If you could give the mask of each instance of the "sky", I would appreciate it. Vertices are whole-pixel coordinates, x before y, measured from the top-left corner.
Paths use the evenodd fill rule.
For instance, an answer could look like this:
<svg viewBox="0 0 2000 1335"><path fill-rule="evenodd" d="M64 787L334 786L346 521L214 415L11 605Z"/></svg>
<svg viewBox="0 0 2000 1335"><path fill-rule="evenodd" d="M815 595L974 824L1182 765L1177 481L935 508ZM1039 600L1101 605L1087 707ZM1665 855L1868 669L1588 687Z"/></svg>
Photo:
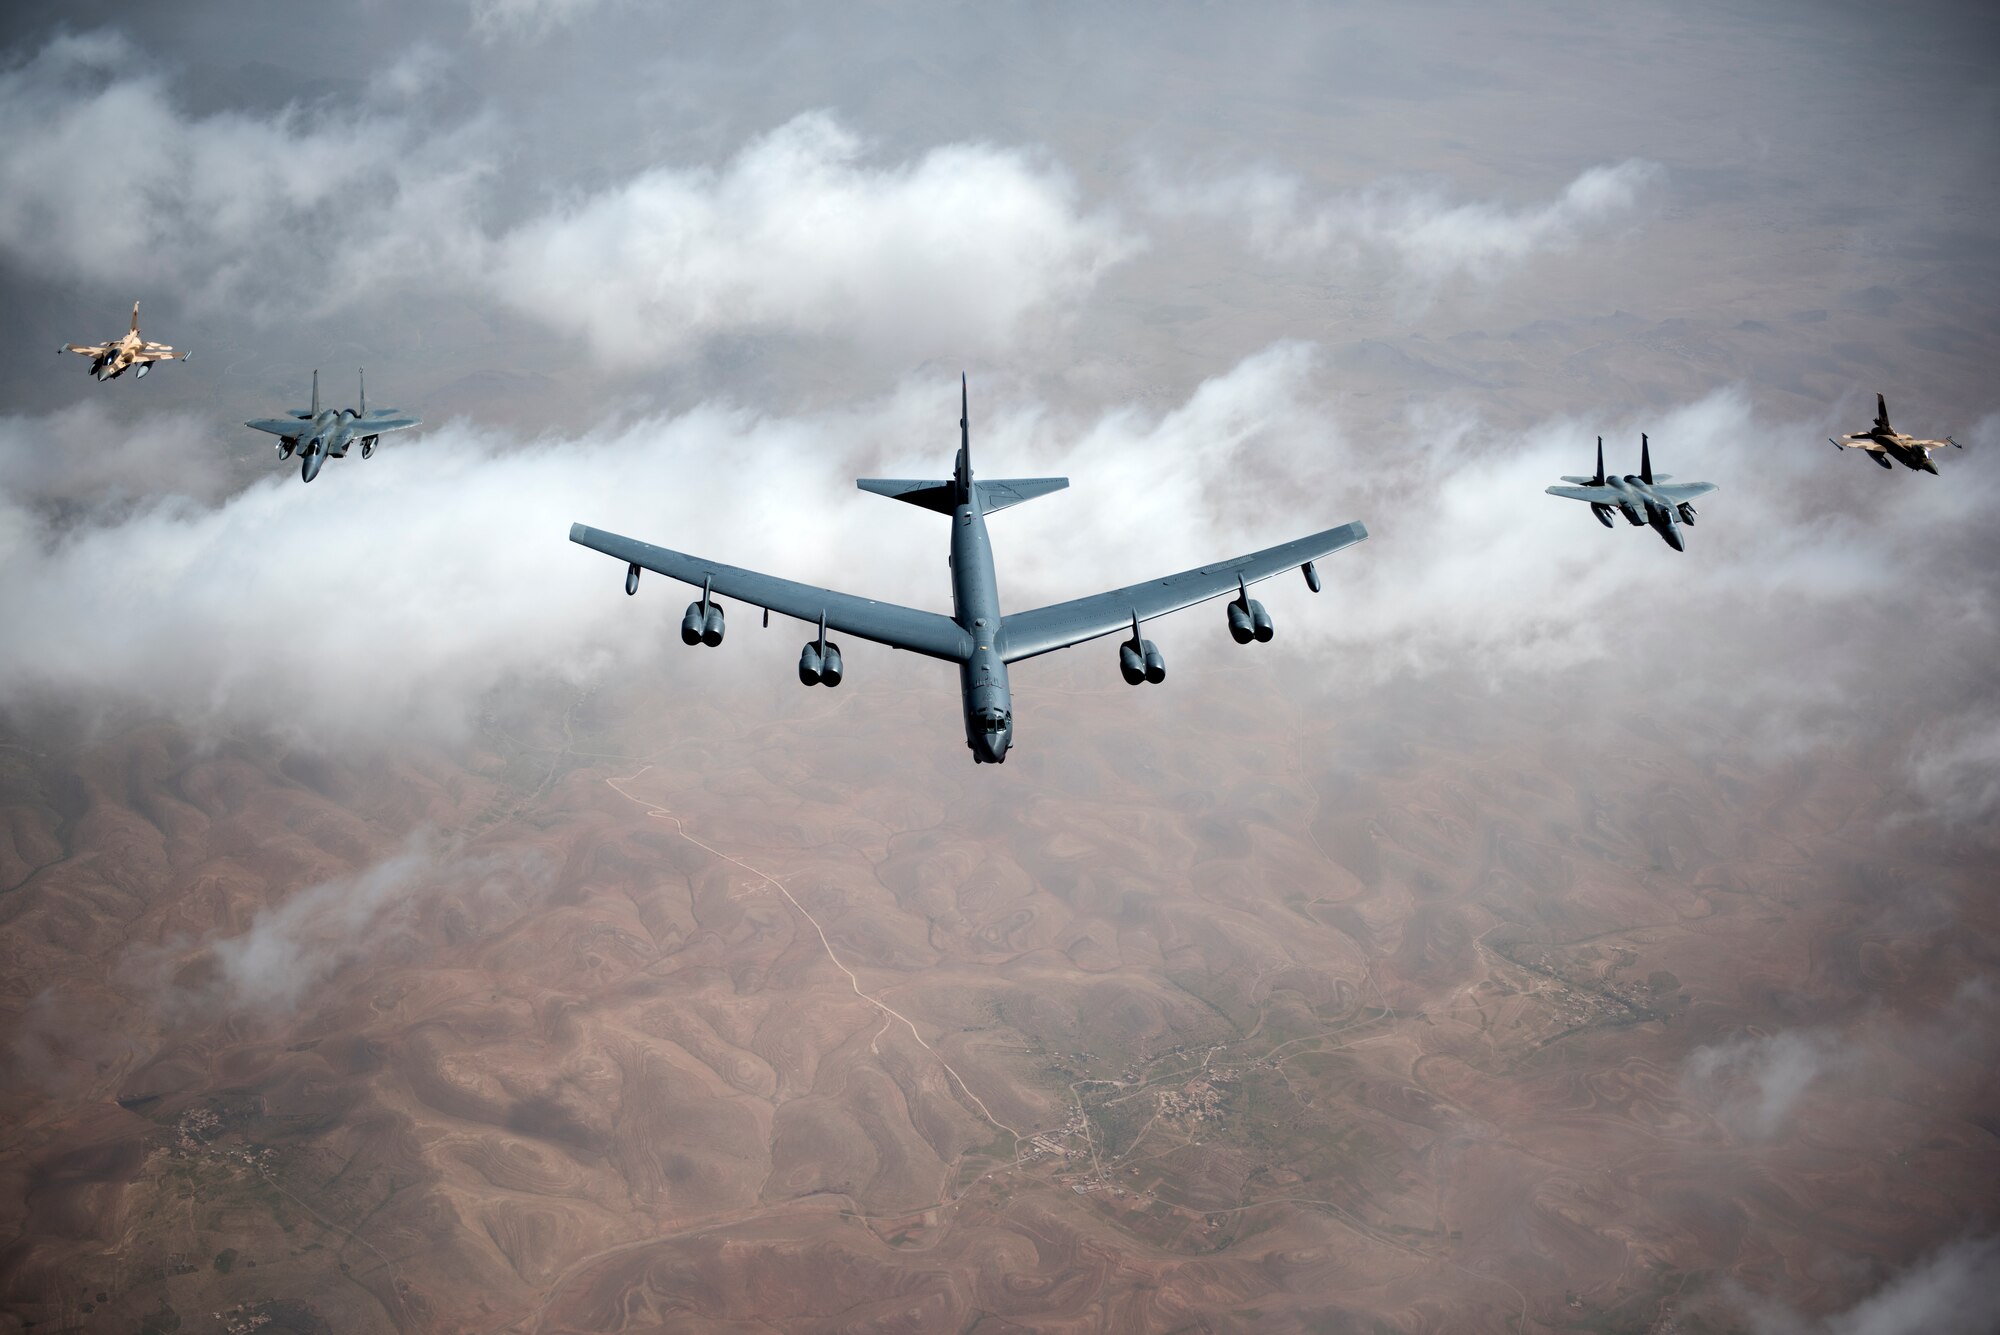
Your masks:
<svg viewBox="0 0 2000 1335"><path fill-rule="evenodd" d="M1072 489L994 520L1003 599L1019 608L1114 586L1359 518L1374 536L1325 564L1326 593L1274 582L1275 661L1306 696L1361 710L1380 688L1451 680L1490 694L1566 692L1607 718L1635 695L1764 756L1866 752L1903 774L1910 813L1977 833L2000 811L1999 545L2000 17L1982 6L1754 3L1161 6L728 6L560 0L284 7L245 2L8 11L0 35L0 625L0 711L168 716L197 731L275 730L325 752L461 737L511 683L646 672L725 692L724 668L677 656L678 595L655 579L628 602L616 564L564 541L573 520L786 576L939 609L949 604L935 517L855 492L854 476L942 476L955 446L957 375L969 375L975 464L988 475L1068 474ZM373 402L417 411L425 426L303 483L243 421L303 403L315 368L332 403L366 365ZM1589 467L1600 434L1614 469L1633 469L1642 430L1661 470L1716 484L1681 554L1540 490ZM1747 1128L1832 1050L1806 1031L1716 1053L1693 1079L1748 1071ZM146 336L196 350L193 362L99 386L54 346L112 336L137 298ZM1881 391L1901 429L1957 438L1937 477L1879 470L1825 438L1865 426ZM1237 652L1197 610L1155 634L1173 662ZM790 639L745 647L736 671L789 676ZM908 667L850 645L849 688ZM1993 1265L1975 1244L1937 1263Z"/></svg>

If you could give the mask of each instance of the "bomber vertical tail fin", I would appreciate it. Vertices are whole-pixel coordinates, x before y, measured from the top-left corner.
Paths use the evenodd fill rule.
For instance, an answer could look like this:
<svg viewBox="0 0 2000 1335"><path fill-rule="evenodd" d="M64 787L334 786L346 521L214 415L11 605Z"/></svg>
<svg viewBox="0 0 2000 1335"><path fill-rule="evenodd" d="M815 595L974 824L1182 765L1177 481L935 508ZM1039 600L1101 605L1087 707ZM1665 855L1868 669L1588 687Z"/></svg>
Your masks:
<svg viewBox="0 0 2000 1335"><path fill-rule="evenodd" d="M961 445L955 465L954 479L960 501L970 497L972 482L972 467L970 461L968 395L965 373L961 373Z"/></svg>

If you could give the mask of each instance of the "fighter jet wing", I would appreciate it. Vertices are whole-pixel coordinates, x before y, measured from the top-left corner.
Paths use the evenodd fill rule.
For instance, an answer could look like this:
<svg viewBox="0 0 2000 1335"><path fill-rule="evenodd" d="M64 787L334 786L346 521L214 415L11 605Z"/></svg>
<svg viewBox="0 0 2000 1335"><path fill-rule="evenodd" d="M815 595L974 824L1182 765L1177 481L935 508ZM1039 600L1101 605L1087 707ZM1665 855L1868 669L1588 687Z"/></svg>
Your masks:
<svg viewBox="0 0 2000 1335"><path fill-rule="evenodd" d="M827 629L957 663L970 655L971 641L967 632L947 616L802 584L708 560L575 523L570 532L571 541L609 555L621 561L668 576L698 588L706 584L712 594L749 603L817 626L823 615Z"/></svg>
<svg viewBox="0 0 2000 1335"><path fill-rule="evenodd" d="M1239 590L1239 583L1254 583L1324 557L1367 538L1365 525L1355 522L1263 550L1128 587L1003 617L1000 644L1004 661L1015 662L1123 630L1129 630L1135 614L1141 622Z"/></svg>
<svg viewBox="0 0 2000 1335"><path fill-rule="evenodd" d="M71 343L60 350L94 357L104 354L108 349L109 345L79 345Z"/></svg>
<svg viewBox="0 0 2000 1335"><path fill-rule="evenodd" d="M356 434L378 434L405 429L421 424L421 420L417 417L390 409L379 409L371 412L365 417L354 420L350 425Z"/></svg>
<svg viewBox="0 0 2000 1335"><path fill-rule="evenodd" d="M1620 493L1609 487L1591 486L1550 486L1545 489L1547 494L1599 504L1618 505L1625 499Z"/></svg>
<svg viewBox="0 0 2000 1335"><path fill-rule="evenodd" d="M245 425L254 429L285 437L297 436L304 428L307 423L295 418L283 419L259 419L247 421Z"/></svg>
<svg viewBox="0 0 2000 1335"><path fill-rule="evenodd" d="M1672 504L1678 504L1716 490L1715 484L1703 482L1662 486L1656 485L1651 489L1656 496Z"/></svg>

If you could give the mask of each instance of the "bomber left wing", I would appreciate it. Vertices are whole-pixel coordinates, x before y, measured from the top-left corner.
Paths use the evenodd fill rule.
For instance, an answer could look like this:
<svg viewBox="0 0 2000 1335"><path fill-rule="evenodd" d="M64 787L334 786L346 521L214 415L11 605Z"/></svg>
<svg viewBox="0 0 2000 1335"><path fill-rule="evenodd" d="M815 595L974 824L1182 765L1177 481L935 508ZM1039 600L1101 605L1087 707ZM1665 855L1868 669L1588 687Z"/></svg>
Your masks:
<svg viewBox="0 0 2000 1335"><path fill-rule="evenodd" d="M1160 579L1003 617L1000 644L1003 660L1011 663L1131 628L1135 615L1141 622L1236 591L1240 588L1325 557L1368 537L1364 524L1354 522L1251 554L1199 567Z"/></svg>
<svg viewBox="0 0 2000 1335"><path fill-rule="evenodd" d="M824 617L827 629L957 663L965 660L973 647L968 633L950 618L943 615L803 584L711 561L575 523L570 532L571 541L612 556L633 566L662 574L698 588L706 586L712 595L731 598L815 625Z"/></svg>

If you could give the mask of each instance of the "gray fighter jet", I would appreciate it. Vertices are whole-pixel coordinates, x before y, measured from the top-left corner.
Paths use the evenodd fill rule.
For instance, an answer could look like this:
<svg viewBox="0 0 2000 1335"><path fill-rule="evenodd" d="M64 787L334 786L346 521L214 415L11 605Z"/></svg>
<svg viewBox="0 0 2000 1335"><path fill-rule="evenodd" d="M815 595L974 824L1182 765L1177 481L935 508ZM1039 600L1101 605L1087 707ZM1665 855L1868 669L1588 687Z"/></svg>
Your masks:
<svg viewBox="0 0 2000 1335"><path fill-rule="evenodd" d="M1564 482L1577 485L1547 487L1548 494L1589 502L1596 518L1607 528L1614 527L1613 513L1621 513L1632 526L1651 525L1676 551L1685 550L1679 524L1693 525L1697 515L1691 499L1715 490L1714 483L1664 484L1670 475L1652 473L1648 438L1642 433L1641 469L1638 475L1606 476L1601 435L1597 440L1597 470L1594 477L1564 476Z"/></svg>
<svg viewBox="0 0 2000 1335"><path fill-rule="evenodd" d="M1840 439L1828 438L1839 449L1864 449L1883 468L1893 470L1892 459L1911 469L1925 471L1937 476L1938 471L1929 458L1930 453L1947 445L1963 449L1949 436L1942 439L1917 438L1898 432L1890 425L1884 396L1878 392L1878 415L1870 431L1850 434Z"/></svg>
<svg viewBox="0 0 2000 1335"><path fill-rule="evenodd" d="M642 570L651 570L702 589L683 615L681 634L685 644L720 645L726 628L720 595L763 608L765 625L772 611L812 624L817 631L801 652L797 673L802 684L837 686L845 676L841 649L829 636L836 631L954 663L959 670L966 738L976 763L1003 763L1015 736L1008 667L1015 662L1129 629L1118 651L1119 669L1127 684L1160 683L1166 674L1159 648L1142 634L1143 623L1193 604L1233 594L1225 613L1230 634L1239 644L1272 639L1272 619L1247 590L1250 585L1298 566L1312 591L1322 586L1313 562L1366 538L1364 525L1353 522L1284 544L1117 590L1010 615L1001 610L986 515L1068 486L1066 477L976 481L972 469L962 376L961 441L952 478L945 480L859 479L858 487L950 516L953 615L947 616L797 583L652 545L575 523L570 540L626 562L625 592L636 593Z"/></svg>
<svg viewBox="0 0 2000 1335"><path fill-rule="evenodd" d="M420 419L393 409L368 410L365 397L365 374L361 376L359 408L351 409L321 408L315 369L310 408L290 411L288 418L250 420L246 425L281 437L276 447L282 461L297 452L302 460L301 478L306 482L313 481L328 457L345 457L350 444L359 441L362 459L371 457L381 435L419 425Z"/></svg>

